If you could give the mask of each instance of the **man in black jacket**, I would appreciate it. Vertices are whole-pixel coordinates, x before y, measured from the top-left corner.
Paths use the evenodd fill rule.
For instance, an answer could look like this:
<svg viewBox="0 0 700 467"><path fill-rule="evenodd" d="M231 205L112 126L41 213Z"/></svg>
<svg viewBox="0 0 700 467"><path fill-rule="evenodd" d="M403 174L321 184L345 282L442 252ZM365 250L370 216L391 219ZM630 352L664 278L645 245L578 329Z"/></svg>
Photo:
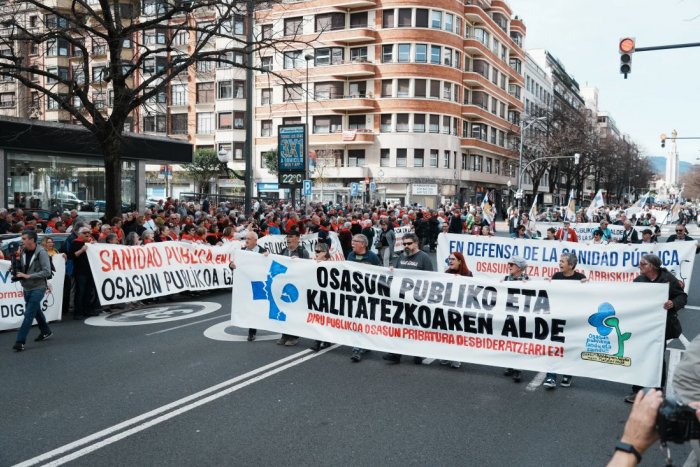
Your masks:
<svg viewBox="0 0 700 467"><path fill-rule="evenodd" d="M624 229L620 243L627 244L635 244L640 243L637 232L634 228L629 220L625 220L623 226L624 224Z"/></svg>
<svg viewBox="0 0 700 467"><path fill-rule="evenodd" d="M666 269L661 266L661 260L657 255L651 254L647 254L642 256L639 263L640 274L633 282L652 283L669 283L669 293L668 300L664 303L663 308L667 311L666 332L664 343L664 356L666 339L678 337L674 331L673 326L678 322L677 313L686 306L688 297L677 278ZM638 386L633 386L633 392L624 398L627 403L633 403L637 392L642 388ZM662 369L661 387L665 386L666 378L666 363L664 358Z"/></svg>

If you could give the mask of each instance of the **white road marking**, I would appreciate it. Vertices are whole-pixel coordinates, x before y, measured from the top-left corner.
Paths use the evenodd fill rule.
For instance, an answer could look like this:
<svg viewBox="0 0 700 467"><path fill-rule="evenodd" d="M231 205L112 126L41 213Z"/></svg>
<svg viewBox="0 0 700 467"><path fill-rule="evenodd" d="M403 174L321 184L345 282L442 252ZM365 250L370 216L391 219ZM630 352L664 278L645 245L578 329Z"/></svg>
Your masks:
<svg viewBox="0 0 700 467"><path fill-rule="evenodd" d="M687 305L683 308L685 309L700 310L700 306L695 306Z"/></svg>
<svg viewBox="0 0 700 467"><path fill-rule="evenodd" d="M532 381L530 382L526 388L526 390L531 392L537 390L539 386L540 387L544 380L546 375L546 373L542 372L536 374Z"/></svg>
<svg viewBox="0 0 700 467"><path fill-rule="evenodd" d="M166 332L182 328L201 323L217 319L226 318L230 317L229 313L219 316L209 318L182 325L146 334L144 335L149 336Z"/></svg>
<svg viewBox="0 0 700 467"><path fill-rule="evenodd" d="M175 411L164 415L169 418L216 399L253 383L334 349L339 346L335 345L318 352L313 352L307 349L258 368L183 398L80 439L20 463L14 467L28 467L44 462L75 449L86 445L124 429L181 406L182 411ZM139 425L125 435L118 438L114 436L58 459L47 465L58 465L86 454L132 434L147 428L168 419L160 417L160 418ZM204 399L199 399L217 391L223 391ZM241 384L235 385L244 380L248 380ZM187 406L192 401L196 401Z"/></svg>
<svg viewBox="0 0 700 467"><path fill-rule="evenodd" d="M435 361L435 359L427 358L425 358L422 363L426 365L429 365Z"/></svg>
<svg viewBox="0 0 700 467"><path fill-rule="evenodd" d="M226 332L226 328L233 327L228 320L224 322L219 323L209 327L203 332L204 336L212 340L232 342L243 342L247 341L247 335L242 335L230 334ZM256 341L278 340L282 334L258 334L256 337Z"/></svg>
<svg viewBox="0 0 700 467"><path fill-rule="evenodd" d="M667 368L666 389L666 396L673 396L675 392L674 392L672 383L676 368L684 351L685 350L673 349L668 349L669 353L668 364Z"/></svg>

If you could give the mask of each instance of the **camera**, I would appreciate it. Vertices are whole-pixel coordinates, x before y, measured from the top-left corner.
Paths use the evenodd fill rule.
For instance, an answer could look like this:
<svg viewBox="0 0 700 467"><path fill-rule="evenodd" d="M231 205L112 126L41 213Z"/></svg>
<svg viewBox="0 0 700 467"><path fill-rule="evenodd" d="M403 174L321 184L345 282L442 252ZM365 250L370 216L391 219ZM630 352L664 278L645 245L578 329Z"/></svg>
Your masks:
<svg viewBox="0 0 700 467"><path fill-rule="evenodd" d="M11 282L16 282L21 279L16 276L21 270L21 259L20 261L21 250L20 245L15 243L11 243L8 250L8 254L11 264L10 270L10 274Z"/></svg>
<svg viewBox="0 0 700 467"><path fill-rule="evenodd" d="M665 398L659 410L657 419L656 428L662 442L673 442L679 444L686 442L692 439L700 439L700 422L696 415L696 409L669 397Z"/></svg>

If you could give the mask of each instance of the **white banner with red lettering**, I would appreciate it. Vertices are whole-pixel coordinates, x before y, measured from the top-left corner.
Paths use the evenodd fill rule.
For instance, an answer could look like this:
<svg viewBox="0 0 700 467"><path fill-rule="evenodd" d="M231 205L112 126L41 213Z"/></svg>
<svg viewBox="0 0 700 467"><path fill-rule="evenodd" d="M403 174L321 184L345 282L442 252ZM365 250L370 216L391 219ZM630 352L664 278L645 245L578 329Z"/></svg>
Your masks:
<svg viewBox="0 0 700 467"><path fill-rule="evenodd" d="M579 242L592 240L594 231L600 229L600 223L573 223L569 226L576 232ZM563 227L563 223L553 222L536 222L535 229L541 238L546 238L546 232L549 227L558 230ZM614 240L621 240L624 230L624 226L620 225L608 225ZM633 227L637 232L640 242L642 239L642 232L650 227L647 226L635 226Z"/></svg>
<svg viewBox="0 0 700 467"><path fill-rule="evenodd" d="M21 326L24 316L24 305L23 290L20 282L11 282L11 261L0 260L0 330L16 329ZM55 270L53 277L48 282L48 288L40 306L48 322L61 320L62 314L63 291L65 272L65 261L62 255L57 255L52 258Z"/></svg>
<svg viewBox="0 0 700 467"><path fill-rule="evenodd" d="M301 260L273 255L265 256L243 252L237 255L237 269L233 279L232 324L244 328L254 328L384 352L529 370L581 376L652 387L660 384L666 313L662 307L669 287L665 284L621 284L613 288L605 284L564 281L503 282L428 272L396 269L392 272L385 268L345 262Z"/></svg>
<svg viewBox="0 0 700 467"><path fill-rule="evenodd" d="M258 245L265 248L272 254L280 254L287 246L286 235L268 235L258 239ZM329 236L331 243L329 250L330 255L333 260L343 260L345 259L341 245L337 233L333 232L329 232ZM314 250L315 246L318 242L318 233L301 235L301 245L308 251L310 258L314 258L315 254Z"/></svg>
<svg viewBox="0 0 700 467"><path fill-rule="evenodd" d="M231 286L233 275L229 265L233 258L234 251L240 250L242 246L241 242L233 241L217 246L172 241L135 246L116 245L99 243L88 244L87 255L101 305L124 303L189 291L207 290Z"/></svg>
<svg viewBox="0 0 700 467"><path fill-rule="evenodd" d="M508 263L512 256L520 256L528 262L527 274L532 279L547 279L560 269L558 265L561 253L568 252L575 253L578 260L576 270L583 273L592 281L615 282L632 282L639 274L639 260L643 254L652 253L659 255L663 266L685 283L686 293L689 289L695 258L696 242L680 242L649 244L623 244L591 245L570 242L489 237L441 233L438 238L437 257L438 270L444 270L447 266L447 258L452 251L458 251L464 255L468 267L476 277L486 277L500 279L509 274Z"/></svg>

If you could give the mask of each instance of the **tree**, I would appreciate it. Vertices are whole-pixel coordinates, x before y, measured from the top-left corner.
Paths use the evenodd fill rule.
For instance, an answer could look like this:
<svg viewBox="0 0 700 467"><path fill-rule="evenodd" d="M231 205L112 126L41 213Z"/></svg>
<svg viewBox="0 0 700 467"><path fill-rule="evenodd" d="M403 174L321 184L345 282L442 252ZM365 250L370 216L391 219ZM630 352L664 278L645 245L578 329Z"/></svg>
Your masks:
<svg viewBox="0 0 700 467"><path fill-rule="evenodd" d="M264 153L263 154L263 162L266 169L269 173L274 175L278 173L278 156L277 149L273 149Z"/></svg>
<svg viewBox="0 0 700 467"><path fill-rule="evenodd" d="M0 77L9 78L44 97L51 105L68 113L71 119L84 126L96 137L104 156L107 212L108 219L121 211L121 170L122 134L129 119L153 115L153 126L167 124L158 120L157 108L166 98L170 83L185 83L195 72L195 64L245 68L265 71L252 63L252 54L297 43L296 36L283 38L255 37L250 43L243 38L247 24L252 23L252 13L246 16L246 2L242 0L151 0L118 2L114 0L8 0L0 3L0 18L4 32L0 37ZM43 67L48 57L70 60L70 67ZM255 2L262 8L269 8L269 2ZM106 103L108 90L111 94L109 111Z"/></svg>
<svg viewBox="0 0 700 467"><path fill-rule="evenodd" d="M195 153L193 162L182 166L185 170L187 174L195 183L195 190L199 193L209 193L209 183L211 179L219 175L222 169L222 164L219 160L215 151L211 149L198 149Z"/></svg>

